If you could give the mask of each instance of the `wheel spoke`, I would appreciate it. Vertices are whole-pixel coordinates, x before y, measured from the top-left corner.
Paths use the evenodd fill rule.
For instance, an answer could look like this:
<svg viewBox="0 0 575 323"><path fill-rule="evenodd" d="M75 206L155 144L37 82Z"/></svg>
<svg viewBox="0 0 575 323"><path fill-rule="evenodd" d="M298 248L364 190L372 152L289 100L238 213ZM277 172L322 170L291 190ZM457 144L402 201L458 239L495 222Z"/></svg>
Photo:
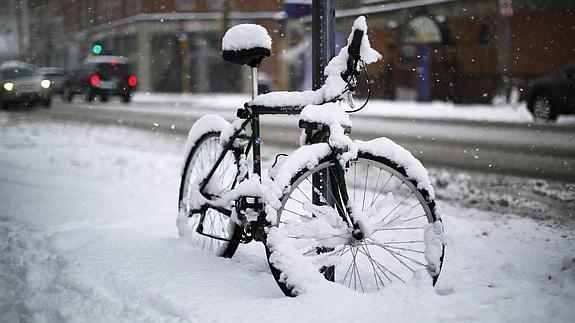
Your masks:
<svg viewBox="0 0 575 323"><path fill-rule="evenodd" d="M353 196L353 200L355 203L356 199L356 184L357 162L355 162L354 165L354 172L353 189L354 194Z"/></svg>
<svg viewBox="0 0 575 323"><path fill-rule="evenodd" d="M367 258L370 262L374 275L374 280L376 284L376 289L379 289L378 282L379 281L384 288L385 284L377 271L376 266L374 263L368 248L366 247L364 243L362 243L361 246ZM382 272L385 276L385 272L382 271ZM387 276L385 277L389 279Z"/></svg>
<svg viewBox="0 0 575 323"><path fill-rule="evenodd" d="M413 191L411 191L406 197L393 208L381 221L378 221L378 223L383 223L389 216L390 215L406 200L413 194ZM393 222L391 221L387 222L389 223Z"/></svg>
<svg viewBox="0 0 575 323"><path fill-rule="evenodd" d="M373 205L373 201L377 192L377 188L379 183L379 181L381 174L382 170L380 167L376 181L376 183L374 187L372 196L370 204L370 206Z"/></svg>
<svg viewBox="0 0 575 323"><path fill-rule="evenodd" d="M367 244L377 246L383 249L389 253L394 257L401 263L408 268L413 272L415 271L396 256L399 256L409 260L414 263L424 267L426 267L426 265L412 258L406 256L396 251L390 250L390 248L380 244L372 240L371 243Z"/></svg>
<svg viewBox="0 0 575 323"><path fill-rule="evenodd" d="M362 203L362 207L361 210L364 211L365 203L365 199L366 195L367 187L369 172L369 165L368 163L367 167L365 179L364 188Z"/></svg>
<svg viewBox="0 0 575 323"><path fill-rule="evenodd" d="M400 250L408 251L420 254L424 254L424 251L422 251L414 249L400 247L392 246L387 246L387 248L390 248Z"/></svg>
<svg viewBox="0 0 575 323"><path fill-rule="evenodd" d="M420 215L410 218L404 220L404 222L406 222L414 220L420 218L422 218L428 216L425 214L421 214L423 215Z"/></svg>
<svg viewBox="0 0 575 323"><path fill-rule="evenodd" d="M389 177L383 186L374 200L372 201L370 206L374 206L373 205L379 198L379 197L383 192L393 177L393 173L392 175L391 173ZM378 187L374 188L377 189L377 188Z"/></svg>
<svg viewBox="0 0 575 323"><path fill-rule="evenodd" d="M374 231L374 232L385 231L391 231L408 230L420 230L424 228L422 227L391 227L389 228L379 228L375 230Z"/></svg>
<svg viewBox="0 0 575 323"><path fill-rule="evenodd" d="M313 219L313 217L307 216L297 212L289 210L290 209L283 209L282 212L285 211L289 212L290 213L301 217L306 219L311 220Z"/></svg>
<svg viewBox="0 0 575 323"><path fill-rule="evenodd" d="M353 263L354 262L350 262L350 264L346 271L345 276L344 274L343 282L345 282L348 275L352 267ZM353 247L350 247L351 254L353 255ZM351 278L350 280L350 286L351 284Z"/></svg>
<svg viewBox="0 0 575 323"><path fill-rule="evenodd" d="M297 186L296 189L300 191L305 198L311 203L313 203L311 199L298 187L300 186Z"/></svg>
<svg viewBox="0 0 575 323"><path fill-rule="evenodd" d="M398 215L383 225L382 228L384 228L393 223L400 218L401 218L404 213L400 211L396 213L398 214ZM408 214L411 213L416 206L420 205L421 204L417 204L410 208ZM386 219L385 218L380 221L377 222L380 223L384 223L382 222ZM407 222L408 220L405 220L402 222ZM415 218L411 218L410 220L413 220ZM418 216L419 217L414 217L416 218L420 217ZM425 216L424 214L423 216Z"/></svg>
<svg viewBox="0 0 575 323"><path fill-rule="evenodd" d="M425 242L422 240L413 240L411 241L402 241L396 242L398 241L386 242L378 242L384 245L401 244L421 243Z"/></svg>
<svg viewBox="0 0 575 323"><path fill-rule="evenodd" d="M377 266L379 267L382 272L391 283L392 281L385 273L386 271L399 280L403 282L405 282L405 280L404 280L396 274L394 273L385 266L379 262L372 258L373 263ZM364 252L360 250L360 252L364 253L364 255L368 256ZM366 246L367 248L367 243Z"/></svg>

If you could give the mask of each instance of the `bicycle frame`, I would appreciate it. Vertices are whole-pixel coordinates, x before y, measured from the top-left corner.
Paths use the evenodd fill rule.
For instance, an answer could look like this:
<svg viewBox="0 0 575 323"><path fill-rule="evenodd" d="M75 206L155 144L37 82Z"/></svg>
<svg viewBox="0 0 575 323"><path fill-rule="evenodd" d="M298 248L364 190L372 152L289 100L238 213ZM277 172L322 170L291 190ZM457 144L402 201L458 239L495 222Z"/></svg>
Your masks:
<svg viewBox="0 0 575 323"><path fill-rule="evenodd" d="M252 99L237 110L237 120L231 125L220 117L212 115L203 117L191 127L186 144L186 158L181 176L177 225L180 236L188 238L199 247L222 257L232 257L239 245L255 241L263 242L272 275L286 296L295 296L312 281L302 280L299 271L318 272L327 279L362 292L378 290L397 280L405 282L417 272L415 268L427 269L435 284L443 262L444 241L440 215L436 210L432 187L426 171L416 158L389 139L381 138L360 142L347 137L351 124L345 113L357 112L365 106L370 96L370 83L366 66L381 59L381 55L369 46L365 16L355 19L347 45L329 63L324 72L324 84L313 91L292 91L257 95L257 69L263 58L270 55L267 32L260 27L253 37L257 42L240 46L223 40L224 58L231 62L252 67ZM265 115L300 115L299 126L302 130L299 148L276 166L280 153L276 156L270 171L263 169L260 118ZM361 69L366 74L367 98L360 107L352 102ZM239 26L225 35L227 39L252 37L253 26ZM371 280L364 287L362 276ZM386 266L389 260L394 266Z"/></svg>
<svg viewBox="0 0 575 323"><path fill-rule="evenodd" d="M247 156L252 148L253 166L252 172L261 177L261 152L260 115L296 115L300 113L302 109L301 107L288 107L274 108L255 106L238 109L238 117L245 120L235 131L228 141L218 157L215 164L200 184L200 193L209 200L216 197L204 192L207 185L224 159L227 152L232 151L236 154L244 154ZM337 161L337 156L340 152L334 152L333 157L335 161L333 171L328 172L327 177L323 179L315 178L313 180L315 186L321 181L330 183L330 189L333 195L333 198L328 197L327 192L328 187L325 185L322 193L324 200L331 204L335 204L338 212L344 221L357 228L352 218L352 213L348 201L348 196L345 184L344 171L342 166ZM311 144L325 141L329 136L329 130L322 128L306 132L306 143ZM249 124L252 132L248 143L243 147L239 149L234 147L234 142L241 137L242 134L247 128ZM205 212L203 212L196 230L197 233L219 240L228 241L227 239L211 235L203 232L203 222L205 218ZM226 215L231 216L231 210L225 208L209 205L209 206ZM261 214L263 209L257 200L249 206L260 206L255 211ZM319 202L320 198L319 194L314 192L314 202ZM265 220L256 225L263 227ZM236 186L232 186L232 190ZM236 177L236 184L238 180Z"/></svg>

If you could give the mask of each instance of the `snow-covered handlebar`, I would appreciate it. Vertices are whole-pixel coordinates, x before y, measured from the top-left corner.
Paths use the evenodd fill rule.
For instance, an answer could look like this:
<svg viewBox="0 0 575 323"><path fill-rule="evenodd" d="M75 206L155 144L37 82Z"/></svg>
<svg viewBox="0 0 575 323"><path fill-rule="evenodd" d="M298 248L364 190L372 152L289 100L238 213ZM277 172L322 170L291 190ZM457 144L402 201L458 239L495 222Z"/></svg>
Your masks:
<svg viewBox="0 0 575 323"><path fill-rule="evenodd" d="M348 45L341 50L338 55L331 59L324 71L326 77L325 82L321 88L313 91L292 92L282 91L268 93L260 95L251 101L246 103L246 108L266 107L268 112L273 114L273 109L282 110L287 110L289 107L293 113L297 113L302 108L308 105L319 105L344 99L344 95L354 88L351 84L358 74L357 68L360 60L364 66L381 59L381 55L371 47L367 35L367 26L365 17L359 16L354 23L348 41Z"/></svg>
<svg viewBox="0 0 575 323"><path fill-rule="evenodd" d="M359 29L354 30L353 37L351 42L348 46L348 54L347 67L346 71L341 76L346 80L351 76L357 74L357 65L361 57L360 54L360 49L361 43L363 36L363 31Z"/></svg>

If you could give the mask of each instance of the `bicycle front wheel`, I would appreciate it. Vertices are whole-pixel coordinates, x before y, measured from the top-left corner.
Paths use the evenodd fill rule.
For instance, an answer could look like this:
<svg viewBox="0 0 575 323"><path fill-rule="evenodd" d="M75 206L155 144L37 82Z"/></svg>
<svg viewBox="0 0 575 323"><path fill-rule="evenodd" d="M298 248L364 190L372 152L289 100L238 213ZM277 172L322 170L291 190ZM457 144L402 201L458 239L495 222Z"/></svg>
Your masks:
<svg viewBox="0 0 575 323"><path fill-rule="evenodd" d="M215 165L221 151L220 142L220 131L207 131L194 142L185 164L181 179L179 201L178 229L180 236L188 238L195 246L223 257L232 257L238 247L241 236L241 228L231 218L229 214L225 214L218 210L211 208L195 210L197 203L196 199L201 199L199 188L200 182ZM239 161L232 152L228 150L207 186L211 194L217 197L234 187L237 179ZM203 216L203 234L198 233L197 228Z"/></svg>
<svg viewBox="0 0 575 323"><path fill-rule="evenodd" d="M405 282L411 280L418 269L428 269L435 284L443 257L443 245L439 264L430 264L426 256L426 246L424 235L428 224L438 221L435 211L435 204L428 191L420 188L417 181L407 176L404 168L386 158L366 153L360 153L357 159L349 162L345 169L344 183L332 183L342 177L334 176L336 167L332 158L326 158L313 168L302 170L292 178L290 188L281 199L282 206L278 211L278 232L296 249L297 253L304 256L328 279L360 292L371 292L376 291L396 281ZM288 261L270 258L274 251L273 246L268 250L268 260L275 278L283 292L289 296L297 295L299 286L297 281L290 281L290 270L299 270ZM341 197L342 186L347 192L348 204L353 210L354 218L361 218L360 226L365 236L358 236L346 216L345 203ZM340 192L333 192L334 187L339 187Z"/></svg>

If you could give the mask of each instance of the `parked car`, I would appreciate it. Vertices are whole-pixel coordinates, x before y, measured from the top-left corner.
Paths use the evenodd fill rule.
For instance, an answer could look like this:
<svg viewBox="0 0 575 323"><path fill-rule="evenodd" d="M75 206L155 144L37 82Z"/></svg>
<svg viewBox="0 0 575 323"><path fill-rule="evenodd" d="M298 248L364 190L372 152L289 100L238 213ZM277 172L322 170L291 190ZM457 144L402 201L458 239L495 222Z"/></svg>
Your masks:
<svg viewBox="0 0 575 323"><path fill-rule="evenodd" d="M537 79L531 82L527 90L527 98L528 108L536 120L555 120L561 114L575 114L575 64L572 64L560 72Z"/></svg>
<svg viewBox="0 0 575 323"><path fill-rule="evenodd" d="M133 92L137 85L138 79L132 70L127 58L120 56L94 56L86 59L80 69L72 72L68 76L63 86L63 99L68 102L72 101L74 95L81 94L87 102L92 102L97 95L104 103L111 96L120 96L124 103L129 103Z"/></svg>
<svg viewBox="0 0 575 323"><path fill-rule="evenodd" d="M51 82L43 77L42 75L38 74L34 66L26 63L15 61L9 61L0 65L0 104L2 108L6 108L9 104L18 103L24 103L31 106L38 104L48 107L51 105L51 94L50 90Z"/></svg>
<svg viewBox="0 0 575 323"><path fill-rule="evenodd" d="M54 94L62 94L62 90L63 84L66 79L66 74L64 68L54 67L38 67L38 73L42 75L47 79L51 81L51 92Z"/></svg>

